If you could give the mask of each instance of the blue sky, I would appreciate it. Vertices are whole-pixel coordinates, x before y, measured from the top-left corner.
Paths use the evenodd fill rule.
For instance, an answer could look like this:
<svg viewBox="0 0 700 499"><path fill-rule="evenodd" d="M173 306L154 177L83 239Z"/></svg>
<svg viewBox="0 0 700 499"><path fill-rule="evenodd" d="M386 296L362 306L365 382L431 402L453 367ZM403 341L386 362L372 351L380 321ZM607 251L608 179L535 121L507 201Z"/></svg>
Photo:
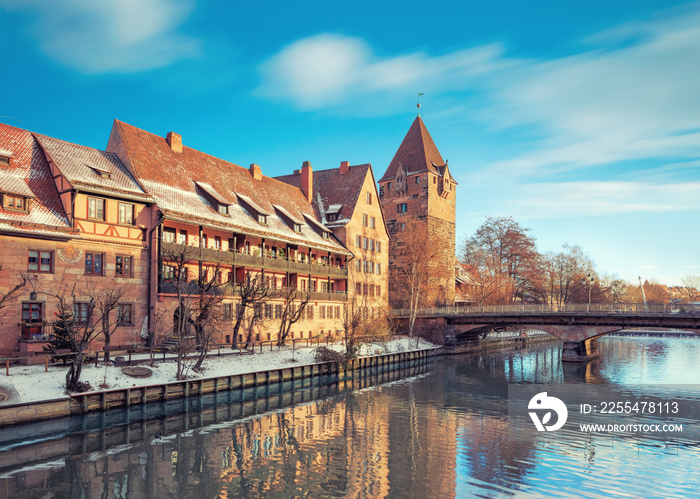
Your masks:
<svg viewBox="0 0 700 499"><path fill-rule="evenodd" d="M511 216L533 232L541 251L559 250L564 243L579 244L596 261L598 270L635 282L637 277L680 285L682 276L700 272L700 3L647 0L624 1L474 2L355 2L340 6L323 2L231 2L171 0L0 0L4 76L0 81L2 122L85 145L105 148L113 118L164 136L170 129L182 134L185 144L239 164L259 163L267 176L287 174L307 160L317 169L336 167L340 161L371 163L380 178L415 116L417 92L423 92L421 115L458 183L457 245L489 216Z"/></svg>

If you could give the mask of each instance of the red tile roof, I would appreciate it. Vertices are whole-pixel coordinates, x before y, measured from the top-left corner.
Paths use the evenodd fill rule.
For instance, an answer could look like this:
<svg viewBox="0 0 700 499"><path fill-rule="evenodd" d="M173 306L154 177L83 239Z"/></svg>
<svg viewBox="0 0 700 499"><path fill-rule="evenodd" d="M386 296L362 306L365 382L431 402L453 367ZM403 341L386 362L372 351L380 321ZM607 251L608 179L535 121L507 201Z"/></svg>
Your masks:
<svg viewBox="0 0 700 499"><path fill-rule="evenodd" d="M0 165L0 192L13 193L32 198L28 213L5 210L0 206L0 231L39 236L62 237L78 237L77 232L72 229L63 207L45 155L32 133L15 127L0 123L0 149L12 153L9 166Z"/></svg>
<svg viewBox="0 0 700 499"><path fill-rule="evenodd" d="M312 201L317 217L323 221L327 226L331 228L345 225L350 219L362 189L366 177L371 168L370 164L350 166L348 172L341 175L340 168L313 171L313 190L314 196ZM301 185L301 176L298 172L291 175L276 177L277 179L297 187ZM338 214L337 221L328 221L326 215L329 211ZM341 206L340 210L336 212L337 206Z"/></svg>
<svg viewBox="0 0 700 499"><path fill-rule="evenodd" d="M167 217L185 221L199 221L229 230L261 235L296 244L309 245L349 254L345 248L334 239L325 240L317 229L305 224L301 234L296 233L291 225L273 209L273 204L281 206L297 219L303 219L304 215L315 216L313 208L298 188L263 175L261 180L255 180L249 170L184 145L186 136L183 141L182 152L178 153L171 149L166 139L122 122L115 119L113 133L117 132L123 144L125 155L136 177ZM230 205L228 216L217 212L196 189L196 182L212 185L219 194L229 199L240 199L244 201ZM271 214L267 219L267 227L258 223L257 214L250 211L259 209L263 212ZM251 200L253 207L245 200Z"/></svg>
<svg viewBox="0 0 700 499"><path fill-rule="evenodd" d="M386 171L380 181L387 181L396 178L398 172L401 167L405 168L409 174L427 171L441 175L441 169L437 168L446 164L442 158L429 133L422 120L419 115L414 121Z"/></svg>

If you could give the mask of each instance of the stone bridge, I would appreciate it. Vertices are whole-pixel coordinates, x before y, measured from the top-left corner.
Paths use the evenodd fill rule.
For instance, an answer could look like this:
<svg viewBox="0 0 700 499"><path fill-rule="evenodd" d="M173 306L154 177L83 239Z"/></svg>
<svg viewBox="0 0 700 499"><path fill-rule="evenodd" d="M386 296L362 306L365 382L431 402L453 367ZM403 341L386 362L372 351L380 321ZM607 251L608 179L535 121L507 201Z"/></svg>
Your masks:
<svg viewBox="0 0 700 499"><path fill-rule="evenodd" d="M525 304L521 305L454 307L417 310L414 332L448 348L458 346L461 342L492 331L537 329L547 332L563 341L562 361L583 362L599 357L597 339L606 334L627 329L651 328L676 329L700 334L700 307L677 305L674 309L669 305L620 304L568 305L562 307ZM391 316L403 322L408 322L409 310L393 310Z"/></svg>

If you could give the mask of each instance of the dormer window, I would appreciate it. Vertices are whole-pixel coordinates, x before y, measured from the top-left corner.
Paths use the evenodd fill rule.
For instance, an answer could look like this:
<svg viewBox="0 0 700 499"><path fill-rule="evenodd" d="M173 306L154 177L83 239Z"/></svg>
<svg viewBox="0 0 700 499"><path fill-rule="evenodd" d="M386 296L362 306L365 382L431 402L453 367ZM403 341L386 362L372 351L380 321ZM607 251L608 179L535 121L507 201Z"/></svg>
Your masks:
<svg viewBox="0 0 700 499"><path fill-rule="evenodd" d="M267 225L267 215L262 214L258 214L258 223L265 225Z"/></svg>
<svg viewBox="0 0 700 499"><path fill-rule="evenodd" d="M229 206L225 204L219 204L218 207L218 212L223 215L229 215Z"/></svg>
<svg viewBox="0 0 700 499"><path fill-rule="evenodd" d="M102 178L107 179L111 179L111 175L112 175L110 171L87 165L94 171L94 172Z"/></svg>
<svg viewBox="0 0 700 499"><path fill-rule="evenodd" d="M0 166L9 166L10 164L10 155L0 154Z"/></svg>
<svg viewBox="0 0 700 499"><path fill-rule="evenodd" d="M301 233L301 224L295 223L294 226L294 231L298 233Z"/></svg>
<svg viewBox="0 0 700 499"><path fill-rule="evenodd" d="M3 208L7 210L14 211L28 212L29 204L28 199L24 197L10 194L3 194Z"/></svg>
<svg viewBox="0 0 700 499"><path fill-rule="evenodd" d="M322 237L327 240L328 238L329 240L329 233L324 231L322 234Z"/></svg>
<svg viewBox="0 0 700 499"><path fill-rule="evenodd" d="M336 221L337 219L337 214L330 214L328 215L327 216L327 220L330 221Z"/></svg>

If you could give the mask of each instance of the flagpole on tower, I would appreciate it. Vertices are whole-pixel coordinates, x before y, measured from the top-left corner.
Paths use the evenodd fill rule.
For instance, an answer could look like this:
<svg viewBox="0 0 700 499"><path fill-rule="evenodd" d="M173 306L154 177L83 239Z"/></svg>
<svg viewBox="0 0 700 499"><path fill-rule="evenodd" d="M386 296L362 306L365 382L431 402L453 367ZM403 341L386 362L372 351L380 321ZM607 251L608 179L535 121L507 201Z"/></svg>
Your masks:
<svg viewBox="0 0 700 499"><path fill-rule="evenodd" d="M421 106L420 101L420 97L424 95L424 93L420 93L419 91L418 96L418 101L417 105L418 111L418 117L420 117L420 108Z"/></svg>

